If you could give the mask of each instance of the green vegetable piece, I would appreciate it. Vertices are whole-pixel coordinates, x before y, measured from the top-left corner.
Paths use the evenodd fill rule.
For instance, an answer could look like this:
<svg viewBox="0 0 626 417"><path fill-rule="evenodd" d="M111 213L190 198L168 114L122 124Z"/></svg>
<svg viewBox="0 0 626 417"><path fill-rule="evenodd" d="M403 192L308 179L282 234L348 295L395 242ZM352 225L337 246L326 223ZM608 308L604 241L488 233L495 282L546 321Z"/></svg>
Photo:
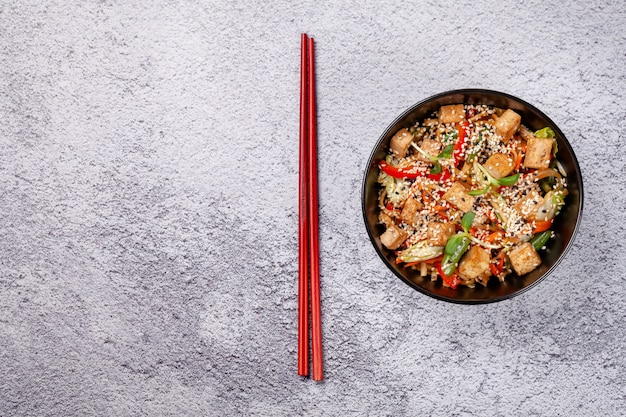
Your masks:
<svg viewBox="0 0 626 417"><path fill-rule="evenodd" d="M447 242L444 251L444 255L442 261L442 270L447 277L453 274L460 259L467 250L469 246L470 240L466 233L458 233L450 237Z"/></svg>
<svg viewBox="0 0 626 417"><path fill-rule="evenodd" d="M479 196L484 194L489 190L490 186L488 185L486 188L477 190L472 190L467 193L471 196Z"/></svg>
<svg viewBox="0 0 626 417"><path fill-rule="evenodd" d="M553 204L554 204L560 207L560 206L564 205L565 195L562 193L564 192L556 192L552 194L552 198Z"/></svg>
<svg viewBox="0 0 626 417"><path fill-rule="evenodd" d="M488 182L494 185L499 186L500 184L497 179L494 178L481 164L477 163L476 162L476 167L477 165L479 169L484 175L486 177ZM507 178L509 177L504 177Z"/></svg>
<svg viewBox="0 0 626 417"><path fill-rule="evenodd" d="M448 159L452 157L454 146L455 145L451 144L449 145L448 145L441 151L437 157L439 159Z"/></svg>
<svg viewBox="0 0 626 417"><path fill-rule="evenodd" d="M510 176L497 179L492 176L480 163L475 163L482 172L490 183L496 186L510 186L516 183L519 178L519 173Z"/></svg>
<svg viewBox="0 0 626 417"><path fill-rule="evenodd" d="M496 182L501 186L511 186L515 184L519 178L520 174L519 173L506 177L501 178L496 180Z"/></svg>
<svg viewBox="0 0 626 417"><path fill-rule="evenodd" d="M547 243L551 236L552 232L550 231L546 231L534 235L530 242L536 251L540 250Z"/></svg>
<svg viewBox="0 0 626 417"><path fill-rule="evenodd" d="M470 228L475 217L475 213L471 211L468 211L463 217L461 223L463 229L464 229L467 233Z"/></svg>
<svg viewBox="0 0 626 417"><path fill-rule="evenodd" d="M457 247L461 243L463 238L465 237L465 233L458 233L456 234L451 236L446 243L445 247L444 248L444 255L451 255L455 253Z"/></svg>
<svg viewBox="0 0 626 417"><path fill-rule="evenodd" d="M436 162L434 167L430 170L430 174L434 175L438 174L442 172L442 168L439 162Z"/></svg>
<svg viewBox="0 0 626 417"><path fill-rule="evenodd" d="M554 138L555 136L555 132L549 127L543 127L545 128L539 130L534 133L535 136L539 138Z"/></svg>

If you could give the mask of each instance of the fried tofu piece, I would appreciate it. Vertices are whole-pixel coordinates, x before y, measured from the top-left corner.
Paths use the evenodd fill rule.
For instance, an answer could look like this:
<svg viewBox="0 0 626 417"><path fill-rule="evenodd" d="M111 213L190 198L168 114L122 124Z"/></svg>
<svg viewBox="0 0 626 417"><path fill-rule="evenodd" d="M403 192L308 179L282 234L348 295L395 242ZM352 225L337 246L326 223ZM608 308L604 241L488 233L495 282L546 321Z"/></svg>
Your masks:
<svg viewBox="0 0 626 417"><path fill-rule="evenodd" d="M521 116L512 110L508 108L496 121L495 125L497 133L501 135L506 144L519 128L521 121Z"/></svg>
<svg viewBox="0 0 626 417"><path fill-rule="evenodd" d="M492 275L491 270L489 269L485 271L477 277L476 277L475 281L485 286L487 285L489 280Z"/></svg>
<svg viewBox="0 0 626 417"><path fill-rule="evenodd" d="M502 178L508 176L512 172L514 168L514 164L512 160L506 155L501 153L495 153L489 157L485 163L484 167L493 177L497 179Z"/></svg>
<svg viewBox="0 0 626 417"><path fill-rule="evenodd" d="M389 249L393 250L398 248L407 238L408 236L406 232L395 225L390 225L386 230L380 237L381 243Z"/></svg>
<svg viewBox="0 0 626 417"><path fill-rule="evenodd" d="M553 139L549 138L539 138L533 137L528 141L526 155L523 163L524 167L529 168L544 169L549 167L552 155Z"/></svg>
<svg viewBox="0 0 626 417"><path fill-rule="evenodd" d="M541 263L541 259L530 242L526 242L513 249L509 254L509 258L512 266L516 273L520 276L527 274L537 268Z"/></svg>
<svg viewBox="0 0 626 417"><path fill-rule="evenodd" d="M527 195L520 200L514 205L514 209L523 217L528 220L533 220L535 217L537 212L541 206L544 202L544 198L535 190L531 190Z"/></svg>
<svg viewBox="0 0 626 417"><path fill-rule="evenodd" d="M438 141L426 138L420 143L420 148L429 155L436 157L440 152L441 147L441 143ZM417 156L418 160L431 163L432 161L422 154L420 152Z"/></svg>
<svg viewBox="0 0 626 417"><path fill-rule="evenodd" d="M458 104L456 105L449 105L440 107L438 114L438 118L440 123L455 123L463 121L465 117L464 104Z"/></svg>
<svg viewBox="0 0 626 417"><path fill-rule="evenodd" d="M392 138L390 142L390 149L397 158L403 158L406 154L410 145L414 138L412 134L405 128L398 131Z"/></svg>
<svg viewBox="0 0 626 417"><path fill-rule="evenodd" d="M458 271L460 275L466 279L476 279L480 277L485 273L490 270L489 264L490 260L490 255L488 251L479 246L472 246L466 254L461 259L458 266Z"/></svg>
<svg viewBox="0 0 626 417"><path fill-rule="evenodd" d="M500 117L505 111L506 110L501 108L495 107L493 109L494 114L498 117Z"/></svg>
<svg viewBox="0 0 626 417"><path fill-rule="evenodd" d="M458 208L460 210L464 212L470 211L476 199L476 197L469 195L467 190L460 182L455 182L452 186L442 197L442 198Z"/></svg>
<svg viewBox="0 0 626 417"><path fill-rule="evenodd" d="M430 245L437 246L445 246L449 238L454 234L455 230L455 226L453 223L449 223L429 222L427 226L427 240Z"/></svg>
<svg viewBox="0 0 626 417"><path fill-rule="evenodd" d="M400 217L405 223L410 224L414 224L414 219L418 211L423 208L422 202L416 199L412 198L408 198L405 203L401 213Z"/></svg>

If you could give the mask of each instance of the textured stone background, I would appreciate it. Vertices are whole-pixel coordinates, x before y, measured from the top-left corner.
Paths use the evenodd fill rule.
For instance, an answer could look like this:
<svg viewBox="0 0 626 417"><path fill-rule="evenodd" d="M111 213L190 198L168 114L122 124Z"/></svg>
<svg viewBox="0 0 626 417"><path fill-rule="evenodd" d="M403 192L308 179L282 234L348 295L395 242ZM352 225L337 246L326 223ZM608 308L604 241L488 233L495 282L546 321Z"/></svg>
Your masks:
<svg viewBox="0 0 626 417"><path fill-rule="evenodd" d="M415 4L399 1L293 2L106 1L70 2L0 2L0 416L325 415L559 416L622 415L626 408L624 250L626 88L626 13L622 1L428 1ZM464 87L480 87L510 92L541 108L563 129L579 157L585 181L585 214L575 245L553 275L534 289L514 299L493 305L467 306L446 304L413 291L387 271L367 240L360 209L360 182L366 159L379 134L406 107L436 92ZM322 298L326 381L318 383L296 376L297 187L299 36L305 30L317 40Z"/></svg>

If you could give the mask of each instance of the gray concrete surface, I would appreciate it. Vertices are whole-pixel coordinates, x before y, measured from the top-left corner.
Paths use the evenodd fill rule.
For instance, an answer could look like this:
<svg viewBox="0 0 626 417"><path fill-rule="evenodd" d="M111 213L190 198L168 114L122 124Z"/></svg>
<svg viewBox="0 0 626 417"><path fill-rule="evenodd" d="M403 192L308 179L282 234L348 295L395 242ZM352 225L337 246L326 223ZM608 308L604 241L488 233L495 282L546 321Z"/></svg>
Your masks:
<svg viewBox="0 0 626 417"><path fill-rule="evenodd" d="M0 2L0 416L201 416L260 415L620 416L626 408L624 227L626 14L622 1L425 1L268 2L246 1L53 1ZM493 305L463 306L436 301L413 291L387 271L368 242L360 211L360 183L366 158L380 133L406 107L432 94L463 87L482 87L515 94L545 111L564 130L581 162L586 190L584 221L574 247L550 279L520 297ZM304 30L317 39L322 298L326 380L319 384L296 376L297 185L299 36Z"/></svg>

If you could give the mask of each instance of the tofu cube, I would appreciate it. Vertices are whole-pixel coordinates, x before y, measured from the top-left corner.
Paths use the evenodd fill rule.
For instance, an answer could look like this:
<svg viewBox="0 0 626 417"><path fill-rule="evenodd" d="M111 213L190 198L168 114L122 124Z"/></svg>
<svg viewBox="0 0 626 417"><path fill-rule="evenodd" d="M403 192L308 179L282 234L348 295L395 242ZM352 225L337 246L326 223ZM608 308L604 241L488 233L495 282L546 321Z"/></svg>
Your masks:
<svg viewBox="0 0 626 417"><path fill-rule="evenodd" d="M435 158L440 152L441 148L441 144L439 141L426 138L421 142L419 147L425 152ZM417 156L418 160L431 163L432 161L423 155L420 152Z"/></svg>
<svg viewBox="0 0 626 417"><path fill-rule="evenodd" d="M495 153L489 157L485 163L484 167L493 177L497 179L502 178L508 176L512 172L514 168L514 164L512 160L506 155L501 153Z"/></svg>
<svg viewBox="0 0 626 417"><path fill-rule="evenodd" d="M523 217L528 220L533 220L535 217L537 212L541 206L544 202L544 198L535 190L531 190L527 195L520 200L514 205L514 209Z"/></svg>
<svg viewBox="0 0 626 417"><path fill-rule="evenodd" d="M405 223L410 224L414 224L414 220L417 212L423 208L422 202L413 198L408 198L405 203L401 213L400 217Z"/></svg>
<svg viewBox="0 0 626 417"><path fill-rule="evenodd" d="M429 222L427 226L427 240L430 245L437 246L445 246L449 238L454 234L455 230L455 226L453 223L449 223Z"/></svg>
<svg viewBox="0 0 626 417"><path fill-rule="evenodd" d="M489 264L490 260L490 255L488 251L478 246L472 246L466 254L461 259L458 266L458 271L459 275L466 279L476 279L486 272L490 270Z"/></svg>
<svg viewBox="0 0 626 417"><path fill-rule="evenodd" d="M525 242L511 251L509 254L509 259L514 270L520 276L527 274L537 268L541 263L541 259L533 247L529 242Z"/></svg>
<svg viewBox="0 0 626 417"><path fill-rule="evenodd" d="M545 169L549 167L552 155L553 139L549 138L540 138L532 137L527 143L527 150L523 165L527 168Z"/></svg>
<svg viewBox="0 0 626 417"><path fill-rule="evenodd" d="M486 271L485 271L477 277L476 277L475 281L485 286L487 285L492 274L491 270L490 269Z"/></svg>
<svg viewBox="0 0 626 417"><path fill-rule="evenodd" d="M504 142L507 143L519 128L521 121L521 116L510 109L507 109L496 121L495 126L497 133L502 136Z"/></svg>
<svg viewBox="0 0 626 417"><path fill-rule="evenodd" d="M466 188L459 182L455 182L450 188L442 197L442 198L458 208L460 211L466 212L470 211L477 197L470 196Z"/></svg>
<svg viewBox="0 0 626 417"><path fill-rule="evenodd" d="M406 239L408 236L406 232L395 225L390 225L386 230L380 237L381 243L389 249L393 250L398 248Z"/></svg>
<svg viewBox="0 0 626 417"><path fill-rule="evenodd" d="M412 141L414 137L406 128L402 128L392 138L390 144L390 149L396 157L401 158L405 156Z"/></svg>
<svg viewBox="0 0 626 417"><path fill-rule="evenodd" d="M463 104L458 104L456 105L449 105L440 107L438 114L438 118L440 123L455 123L463 121L465 117L464 106Z"/></svg>

